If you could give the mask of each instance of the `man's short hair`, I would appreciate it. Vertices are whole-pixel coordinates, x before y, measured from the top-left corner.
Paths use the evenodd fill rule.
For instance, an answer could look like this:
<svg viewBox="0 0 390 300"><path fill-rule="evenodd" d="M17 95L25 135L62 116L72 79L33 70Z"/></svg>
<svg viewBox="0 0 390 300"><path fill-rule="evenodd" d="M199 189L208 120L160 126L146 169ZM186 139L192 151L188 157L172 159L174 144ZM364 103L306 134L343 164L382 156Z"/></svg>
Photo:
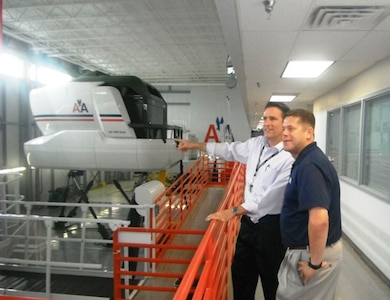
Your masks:
<svg viewBox="0 0 390 300"><path fill-rule="evenodd" d="M285 103L279 102L268 102L265 106L264 110L270 107L274 107L279 108L282 112L283 119L285 117L286 113L290 111L290 109Z"/></svg>
<svg viewBox="0 0 390 300"><path fill-rule="evenodd" d="M314 130L315 126L315 117L313 113L307 110L301 109L294 109L292 110L291 110L285 114L284 118L291 116L299 118L301 123L307 124L311 126Z"/></svg>

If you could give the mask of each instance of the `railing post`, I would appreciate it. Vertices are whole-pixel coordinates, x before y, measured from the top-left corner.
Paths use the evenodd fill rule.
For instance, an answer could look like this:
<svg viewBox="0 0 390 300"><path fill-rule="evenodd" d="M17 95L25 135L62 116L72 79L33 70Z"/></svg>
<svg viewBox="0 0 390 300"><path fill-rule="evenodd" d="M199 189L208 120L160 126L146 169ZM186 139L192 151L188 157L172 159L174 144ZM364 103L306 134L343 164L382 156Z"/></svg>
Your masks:
<svg viewBox="0 0 390 300"><path fill-rule="evenodd" d="M14 182L14 193L15 197L14 200L19 200L20 198L20 182L19 178L21 177L17 177L15 181ZM15 208L16 214L20 214L20 205L18 204L17 203ZM16 176L18 176L17 174Z"/></svg>
<svg viewBox="0 0 390 300"><path fill-rule="evenodd" d="M81 234L81 239L80 256L80 263L83 264L84 262L85 241L86 237L86 225L84 221L82 224L81 222L82 227ZM83 206L82 208L81 206L82 215L82 217L84 220L87 216L87 207Z"/></svg>
<svg viewBox="0 0 390 300"><path fill-rule="evenodd" d="M27 261L29 259L28 254L29 256L30 246L30 230L31 220L27 220L25 221L26 225L25 236L24 244L25 242L24 256ZM26 205L27 209L27 212L30 213L31 211L31 205Z"/></svg>
<svg viewBox="0 0 390 300"><path fill-rule="evenodd" d="M46 297L49 298L51 293L51 250L52 230L53 224L52 220L46 220L45 223L47 232L46 237L46 292Z"/></svg>

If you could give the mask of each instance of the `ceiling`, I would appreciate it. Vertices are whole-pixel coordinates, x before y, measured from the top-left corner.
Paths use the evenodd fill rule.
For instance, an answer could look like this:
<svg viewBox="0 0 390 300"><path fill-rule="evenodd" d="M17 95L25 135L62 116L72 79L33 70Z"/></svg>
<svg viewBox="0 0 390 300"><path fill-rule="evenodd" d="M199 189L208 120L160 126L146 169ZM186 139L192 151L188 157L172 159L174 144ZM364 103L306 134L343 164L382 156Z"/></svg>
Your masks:
<svg viewBox="0 0 390 300"><path fill-rule="evenodd" d="M3 31L4 37L30 44L33 52L64 60L80 67L80 75L85 69L115 75L135 75L155 85L224 85L228 77L226 70L227 55L231 56L238 81L238 87L251 126L256 126L264 106L272 94L292 93L298 95L291 107L308 107L317 98L390 55L390 0L276 0L271 15L266 12L263 0L17 0L3 0ZM289 60L334 60L335 64L318 79L282 79L281 74Z"/></svg>

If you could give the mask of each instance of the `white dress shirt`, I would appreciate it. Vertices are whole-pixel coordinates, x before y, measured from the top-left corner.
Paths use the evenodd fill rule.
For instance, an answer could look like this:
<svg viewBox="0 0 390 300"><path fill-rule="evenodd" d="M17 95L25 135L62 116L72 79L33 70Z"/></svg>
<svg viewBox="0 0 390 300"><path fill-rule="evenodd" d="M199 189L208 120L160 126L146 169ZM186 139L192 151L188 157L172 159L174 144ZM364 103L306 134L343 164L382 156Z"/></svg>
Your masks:
<svg viewBox="0 0 390 300"><path fill-rule="evenodd" d="M230 161L237 161L246 164L246 181L244 198L244 202L240 205L248 211L247 214L254 223L257 223L259 219L267 215L280 214L284 197L284 193L290 174L292 165L294 160L290 153L283 150L283 143L281 142L273 147L269 147L267 141L262 135L248 140L244 142L222 143L207 143L206 148L207 152L213 160L217 157Z"/></svg>

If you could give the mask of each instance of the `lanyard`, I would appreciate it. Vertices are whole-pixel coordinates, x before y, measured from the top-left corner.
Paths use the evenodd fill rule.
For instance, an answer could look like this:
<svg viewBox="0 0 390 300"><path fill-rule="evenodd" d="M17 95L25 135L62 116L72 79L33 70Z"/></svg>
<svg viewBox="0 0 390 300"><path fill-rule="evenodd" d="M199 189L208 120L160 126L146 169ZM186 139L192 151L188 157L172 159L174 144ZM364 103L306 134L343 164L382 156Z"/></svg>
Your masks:
<svg viewBox="0 0 390 300"><path fill-rule="evenodd" d="M263 153L265 147L264 145L260 153L257 165L255 170L254 177L255 177L259 169L271 159L276 156L276 155L280 153L280 151L276 152L263 161L261 163L261 157Z"/></svg>
<svg viewBox="0 0 390 300"><path fill-rule="evenodd" d="M249 186L249 191L252 192L254 180L256 176L259 169L271 159L280 153L280 151L276 152L263 161L261 163L261 157L263 153L265 146L266 145L264 145L260 153L258 161L255 172L253 176L252 182Z"/></svg>

